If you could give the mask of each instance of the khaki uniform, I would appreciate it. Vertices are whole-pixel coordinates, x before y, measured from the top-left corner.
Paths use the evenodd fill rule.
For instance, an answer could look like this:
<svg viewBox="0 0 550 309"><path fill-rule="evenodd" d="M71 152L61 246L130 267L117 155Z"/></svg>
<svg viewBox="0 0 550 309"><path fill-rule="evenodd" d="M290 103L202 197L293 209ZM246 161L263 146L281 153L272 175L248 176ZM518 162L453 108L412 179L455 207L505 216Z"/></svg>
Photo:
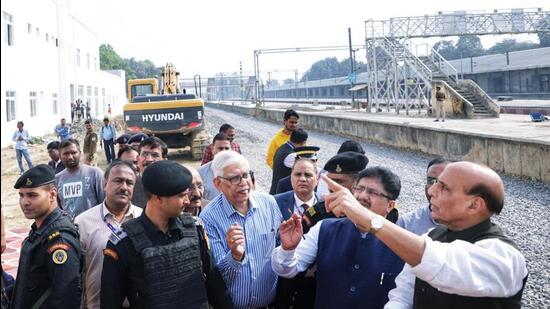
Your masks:
<svg viewBox="0 0 550 309"><path fill-rule="evenodd" d="M84 141L83 151L85 155L84 156L84 163L88 165L95 166L96 166L97 162L96 152L97 150L98 136L95 132L87 132Z"/></svg>

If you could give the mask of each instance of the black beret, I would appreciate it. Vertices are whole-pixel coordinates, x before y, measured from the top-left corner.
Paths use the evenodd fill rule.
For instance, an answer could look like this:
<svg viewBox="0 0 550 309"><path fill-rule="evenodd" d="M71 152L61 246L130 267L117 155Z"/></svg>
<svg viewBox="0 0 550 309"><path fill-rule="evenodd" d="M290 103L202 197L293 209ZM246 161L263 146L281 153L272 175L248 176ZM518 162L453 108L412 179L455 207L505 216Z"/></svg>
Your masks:
<svg viewBox="0 0 550 309"><path fill-rule="evenodd" d="M119 144L124 144L128 143L128 142L132 135L127 133L121 135L116 139L116 143Z"/></svg>
<svg viewBox="0 0 550 309"><path fill-rule="evenodd" d="M192 182L192 176L189 170L177 162L168 160L162 160L153 163L146 168L142 177L142 182L145 189L154 195L163 196L174 196L188 189Z"/></svg>
<svg viewBox="0 0 550 309"><path fill-rule="evenodd" d="M140 143L145 139L149 137L147 134L143 133L138 133L129 138L129 139L127 143L129 144L136 143Z"/></svg>
<svg viewBox="0 0 550 309"><path fill-rule="evenodd" d="M296 147L294 150L295 153L297 158L306 158L314 160L317 160L317 153L320 149L319 147L315 146L305 146L301 147Z"/></svg>
<svg viewBox="0 0 550 309"><path fill-rule="evenodd" d="M364 155L356 152L343 152L333 157L325 164L324 169L329 172L333 173L344 174L356 174L363 170L367 166L368 162L368 158Z"/></svg>
<svg viewBox="0 0 550 309"><path fill-rule="evenodd" d="M54 149L58 149L60 144L60 142L58 141L54 141L50 142L47 146L47 150Z"/></svg>
<svg viewBox="0 0 550 309"><path fill-rule="evenodd" d="M14 186L15 189L26 188L33 188L38 187L49 184L55 182L55 173L53 169L49 165L45 164L41 164L31 168L23 173L16 182Z"/></svg>

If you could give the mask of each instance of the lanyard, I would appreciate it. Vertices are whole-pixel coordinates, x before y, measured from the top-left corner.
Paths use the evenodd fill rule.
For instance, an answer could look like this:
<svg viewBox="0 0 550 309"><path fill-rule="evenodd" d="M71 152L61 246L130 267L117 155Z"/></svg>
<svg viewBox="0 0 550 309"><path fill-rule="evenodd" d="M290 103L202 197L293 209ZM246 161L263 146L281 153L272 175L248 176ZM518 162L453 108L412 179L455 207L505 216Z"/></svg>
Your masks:
<svg viewBox="0 0 550 309"><path fill-rule="evenodd" d="M121 240L119 236L118 235L118 231L111 223L107 222L107 221L104 215L103 206L105 205L101 205L100 210L100 214L101 218L110 230L112 235L118 240L120 241Z"/></svg>

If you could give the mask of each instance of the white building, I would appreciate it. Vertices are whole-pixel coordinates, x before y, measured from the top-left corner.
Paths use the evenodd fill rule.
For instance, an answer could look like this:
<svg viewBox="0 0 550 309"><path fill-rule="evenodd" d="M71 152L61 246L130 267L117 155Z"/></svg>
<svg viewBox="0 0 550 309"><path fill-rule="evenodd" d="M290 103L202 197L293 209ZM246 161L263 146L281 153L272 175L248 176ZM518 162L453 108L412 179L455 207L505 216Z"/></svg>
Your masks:
<svg viewBox="0 0 550 309"><path fill-rule="evenodd" d="M53 133L53 129L62 117L70 121L70 104L78 99L90 103L93 118L105 116L110 103L113 115L121 113L123 104L127 102L125 90L125 71L100 71L99 54L100 38L71 12L69 0L4 0L1 5L2 15L1 50L1 93L2 97L1 112L1 147L11 144L11 137L16 128L17 121L23 121L26 128L32 136L39 136L48 133Z"/></svg>

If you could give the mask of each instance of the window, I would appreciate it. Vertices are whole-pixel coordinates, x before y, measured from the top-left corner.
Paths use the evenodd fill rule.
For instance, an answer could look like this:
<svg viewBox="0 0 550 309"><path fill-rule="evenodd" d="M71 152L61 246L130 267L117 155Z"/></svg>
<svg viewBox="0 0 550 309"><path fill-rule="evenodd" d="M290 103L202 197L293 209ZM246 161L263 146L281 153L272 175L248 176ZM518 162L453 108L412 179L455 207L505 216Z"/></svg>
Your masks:
<svg viewBox="0 0 550 309"><path fill-rule="evenodd" d="M77 62L77 66L80 66L80 49L77 49L77 60L76 58Z"/></svg>
<svg viewBox="0 0 550 309"><path fill-rule="evenodd" d="M3 24L5 41L9 47L14 45L14 39L13 20L13 16L5 12L3 12Z"/></svg>
<svg viewBox="0 0 550 309"><path fill-rule="evenodd" d="M94 70L97 70L98 69L97 64L97 57L94 57Z"/></svg>
<svg viewBox="0 0 550 309"><path fill-rule="evenodd" d="M7 120L8 122L13 120L16 118L15 107L15 91L6 91L6 112Z"/></svg>
<svg viewBox="0 0 550 309"><path fill-rule="evenodd" d="M52 100L53 114L58 114L58 106L57 95L56 93L52 93Z"/></svg>
<svg viewBox="0 0 550 309"><path fill-rule="evenodd" d="M32 26L29 22L27 25L27 30L30 35L32 32Z"/></svg>
<svg viewBox="0 0 550 309"><path fill-rule="evenodd" d="M35 117L37 113L36 112L36 92L30 92L29 97L30 95L30 115L31 117Z"/></svg>
<svg viewBox="0 0 550 309"><path fill-rule="evenodd" d="M90 55L91 54L87 53L87 68L90 69Z"/></svg>
<svg viewBox="0 0 550 309"><path fill-rule="evenodd" d="M87 95L89 98L92 94L92 88L91 86L87 86Z"/></svg>
<svg viewBox="0 0 550 309"><path fill-rule="evenodd" d="M49 42L49 35L47 32L45 35L46 42Z"/></svg>
<svg viewBox="0 0 550 309"><path fill-rule="evenodd" d="M84 94L84 86L82 85L78 85L78 97L81 98Z"/></svg>
<svg viewBox="0 0 550 309"><path fill-rule="evenodd" d="M99 94L99 89L100 88L96 87L94 89L94 95L97 97Z"/></svg>

